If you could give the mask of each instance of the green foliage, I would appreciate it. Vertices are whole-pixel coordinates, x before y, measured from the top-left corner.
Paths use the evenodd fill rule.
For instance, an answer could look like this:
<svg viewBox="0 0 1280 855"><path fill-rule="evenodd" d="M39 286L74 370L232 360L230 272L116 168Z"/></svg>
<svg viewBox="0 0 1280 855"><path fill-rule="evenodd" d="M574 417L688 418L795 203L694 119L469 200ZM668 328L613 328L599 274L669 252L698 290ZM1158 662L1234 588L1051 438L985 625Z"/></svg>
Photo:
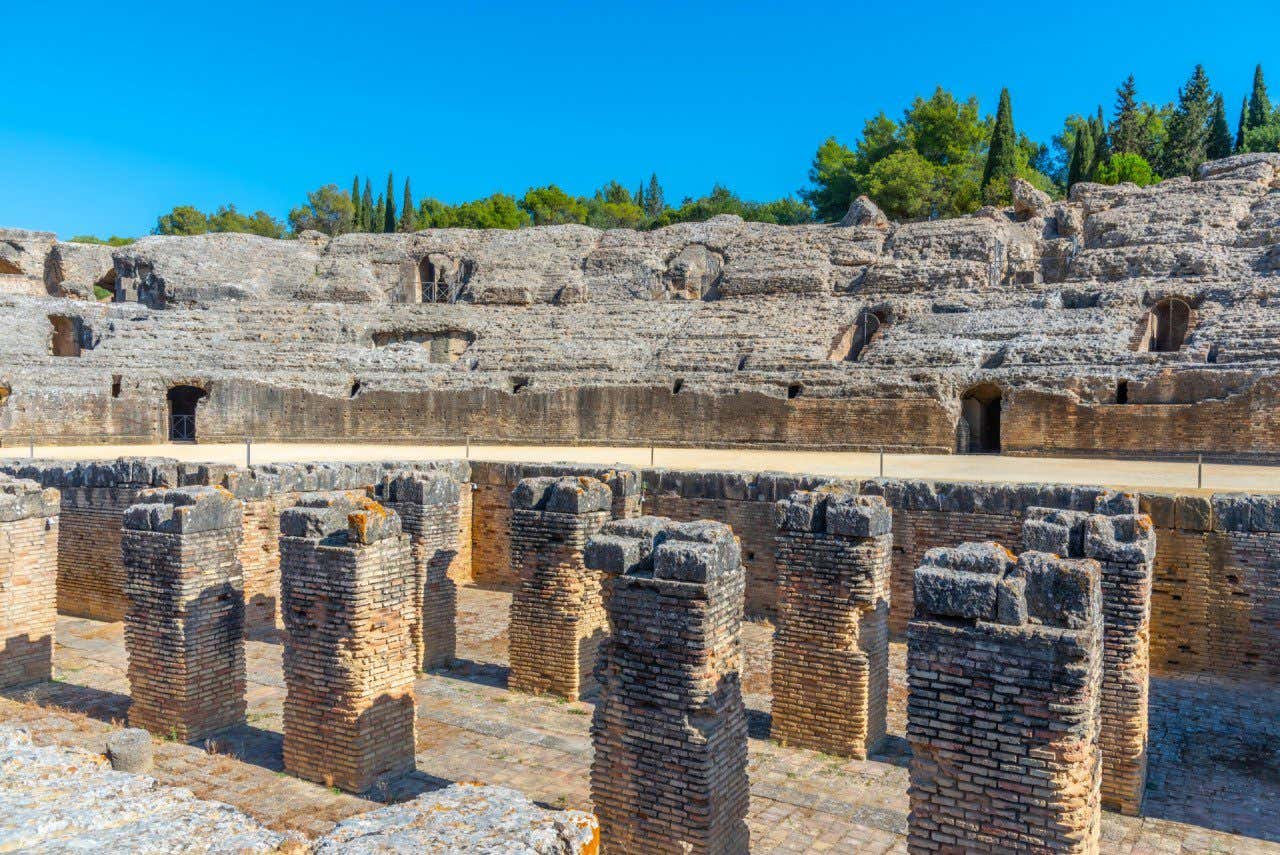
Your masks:
<svg viewBox="0 0 1280 855"><path fill-rule="evenodd" d="M1209 137L1209 124L1212 117L1212 93L1207 75L1202 65L1197 65L1185 86L1180 88L1178 102L1169 121L1168 137L1160 170L1167 175L1192 175L1200 164L1206 160Z"/></svg>
<svg viewBox="0 0 1280 855"><path fill-rule="evenodd" d="M1272 106L1268 95L1261 64L1258 64L1255 69L1252 88L1249 101L1246 131L1261 127L1272 120Z"/></svg>
<svg viewBox="0 0 1280 855"><path fill-rule="evenodd" d="M1080 120L1078 124L1073 128L1071 136L1072 142L1071 152L1067 175L1066 186L1069 188L1079 182L1091 180L1094 168L1093 164L1095 159L1094 138L1091 127L1086 120Z"/></svg>
<svg viewBox="0 0 1280 855"><path fill-rule="evenodd" d="M383 215L379 231L385 233L391 233L395 231L397 222L396 211L394 196L394 185L392 173L389 172L387 182L387 189L385 195L385 206L383 210Z"/></svg>
<svg viewBox="0 0 1280 855"><path fill-rule="evenodd" d="M397 227L398 232L406 233L414 231L415 213L410 186L410 178L405 178L400 216Z"/></svg>
<svg viewBox="0 0 1280 855"><path fill-rule="evenodd" d="M543 187L529 189L518 203L520 208L530 216L534 225L582 224L586 222L588 214L587 206L580 200L567 194L554 183Z"/></svg>
<svg viewBox="0 0 1280 855"><path fill-rule="evenodd" d="M1248 129L1247 124L1248 106L1248 102L1247 98L1242 98L1241 108L1237 126L1234 149L1238 152L1245 150L1245 136Z"/></svg>
<svg viewBox="0 0 1280 855"><path fill-rule="evenodd" d="M687 199L677 208L668 208L650 224L654 227L660 227L679 222L702 222L720 215L737 215L748 221L784 224L797 224L813 220L812 208L805 202L790 196L764 203L743 200L723 185L715 184L709 195L694 199Z"/></svg>
<svg viewBox="0 0 1280 855"><path fill-rule="evenodd" d="M360 202L360 219L356 228L360 231L367 232L372 231L374 219L375 209L373 199L371 192L371 184L368 178L366 178L363 191Z"/></svg>
<svg viewBox="0 0 1280 855"><path fill-rule="evenodd" d="M611 181L602 187L590 198L584 200L587 213L585 223L599 229L622 228L638 228L646 222L646 215L644 209L636 203L630 192L617 181Z"/></svg>
<svg viewBox="0 0 1280 855"><path fill-rule="evenodd" d="M914 219L927 216L932 212L937 189L940 170L915 149L904 149L876 162L867 175L866 184L867 192L888 215L900 219Z"/></svg>
<svg viewBox="0 0 1280 855"><path fill-rule="evenodd" d="M1093 178L1096 182L1112 185L1130 181L1140 186L1146 186L1160 182L1159 176L1155 175L1150 164L1138 154L1130 153L1115 153L1107 161L1099 165Z"/></svg>
<svg viewBox="0 0 1280 855"><path fill-rule="evenodd" d="M453 206L433 198L424 199L419 205L417 217L417 228L514 229L529 225L529 216L519 208L516 199L505 194L497 193L488 197Z"/></svg>
<svg viewBox="0 0 1280 855"><path fill-rule="evenodd" d="M984 197L991 203L1002 203L1009 198L1009 181L1019 173L1020 162L1025 163L1026 153L1019 148L1013 122L1011 99L1006 87L1001 92L994 126L988 148L982 179Z"/></svg>
<svg viewBox="0 0 1280 855"><path fill-rule="evenodd" d="M1221 159L1231 155L1233 148L1233 141L1225 113L1225 104L1223 96L1219 93L1214 97L1213 113L1210 120L1209 129L1209 136L1206 149L1208 159Z"/></svg>
<svg viewBox="0 0 1280 855"><path fill-rule="evenodd" d="M349 194L349 196L353 203L353 231L365 231L364 227L365 217L360 194L359 176L358 175L353 178L352 188Z"/></svg>
<svg viewBox="0 0 1280 855"><path fill-rule="evenodd" d="M334 184L329 184L307 193L307 204L293 209L288 216L289 226L295 234L308 229L318 231L331 236L336 236L352 231L355 206L348 194L340 189Z"/></svg>
<svg viewBox="0 0 1280 855"><path fill-rule="evenodd" d="M846 211L851 200L861 191L863 172L860 161L855 152L837 141L835 137L830 137L819 146L809 171L810 187L801 191L801 196L811 204L820 220L833 221L840 219ZM864 127L864 138L867 132Z"/></svg>
<svg viewBox="0 0 1280 855"><path fill-rule="evenodd" d="M1269 122L1246 131L1244 151L1253 152L1280 152L1280 112L1276 112Z"/></svg>
<svg viewBox="0 0 1280 855"><path fill-rule="evenodd" d="M651 173L644 197L644 206L646 215L652 220L660 216L666 208L664 191L655 173Z"/></svg>
<svg viewBox="0 0 1280 855"><path fill-rule="evenodd" d="M1114 153L1141 153L1143 145L1143 119L1137 98L1136 81L1131 73L1117 90L1114 116L1109 129L1111 149Z"/></svg>
<svg viewBox="0 0 1280 855"><path fill-rule="evenodd" d="M208 216L208 232L234 232L254 234L272 238L284 238L286 231L285 225L264 211L260 210L251 215L246 215L239 212L234 205L221 206L215 213Z"/></svg>
<svg viewBox="0 0 1280 855"><path fill-rule="evenodd" d="M154 233L160 235L196 235L209 232L208 217L192 205L176 206L167 214L161 215L158 219Z"/></svg>
<svg viewBox="0 0 1280 855"><path fill-rule="evenodd" d="M117 247L129 245L135 242L136 238L122 237L114 235L106 239L103 239L93 235L78 235L68 238L70 242L89 244L102 245Z"/></svg>

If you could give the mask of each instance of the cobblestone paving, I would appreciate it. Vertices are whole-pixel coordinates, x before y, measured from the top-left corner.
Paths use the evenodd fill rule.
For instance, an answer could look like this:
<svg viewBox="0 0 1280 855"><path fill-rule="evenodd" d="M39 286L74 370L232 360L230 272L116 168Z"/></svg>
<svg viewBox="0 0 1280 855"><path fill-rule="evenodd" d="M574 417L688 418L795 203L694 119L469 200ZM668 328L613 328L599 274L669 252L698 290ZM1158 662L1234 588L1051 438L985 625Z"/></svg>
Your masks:
<svg viewBox="0 0 1280 855"><path fill-rule="evenodd" d="M548 806L589 808L590 702L566 703L505 691L508 593L468 588L459 593L460 660L453 668L424 675L416 684L419 710L417 773L365 800L292 779L281 771L281 647L270 635L259 635L248 644L249 725L218 737L212 754L201 747L163 743L157 747L157 776L165 783L190 787L198 796L233 803L273 828L318 835L349 815L458 780L514 786ZM1152 693L1152 763L1145 818L1103 817L1104 852L1137 854L1189 852L1280 853L1280 727L1275 712L1280 691L1204 681L1155 680ZM746 631L745 693L751 717L752 852L905 852L907 785L902 644L893 644L889 746L869 762L847 761L813 752L780 748L768 741L770 625L751 622ZM30 723L37 743L77 744L100 751L106 731L125 718L128 702L121 626L63 617L58 621L57 682L8 693L0 702L0 721Z"/></svg>

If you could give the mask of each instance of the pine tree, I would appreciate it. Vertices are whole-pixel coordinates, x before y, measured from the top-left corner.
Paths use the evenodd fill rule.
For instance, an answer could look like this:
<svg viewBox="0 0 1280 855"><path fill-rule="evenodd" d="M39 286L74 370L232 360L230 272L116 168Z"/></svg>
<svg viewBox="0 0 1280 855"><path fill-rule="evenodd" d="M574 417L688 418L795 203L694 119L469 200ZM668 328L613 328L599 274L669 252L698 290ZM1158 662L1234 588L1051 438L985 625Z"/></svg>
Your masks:
<svg viewBox="0 0 1280 855"><path fill-rule="evenodd" d="M394 196L393 175L389 171L387 182L387 188L385 196L386 200L383 219L381 223L380 231L384 233L391 233L395 231L397 222Z"/></svg>
<svg viewBox="0 0 1280 855"><path fill-rule="evenodd" d="M1251 130L1267 123L1271 117L1271 105L1267 91L1262 68L1260 64L1255 68L1252 90L1250 95L1246 130Z"/></svg>
<svg viewBox="0 0 1280 855"><path fill-rule="evenodd" d="M655 219L662 214L666 208L664 192L655 173L651 173L645 197L645 209L647 214L651 219Z"/></svg>
<svg viewBox="0 0 1280 855"><path fill-rule="evenodd" d="M636 206L643 209L645 207L644 186L643 180L637 187L633 199Z"/></svg>
<svg viewBox="0 0 1280 855"><path fill-rule="evenodd" d="M1245 135L1247 128L1248 102L1248 98L1242 98L1242 102L1235 141L1235 151L1240 152L1244 150L1245 142Z"/></svg>
<svg viewBox="0 0 1280 855"><path fill-rule="evenodd" d="M350 196L353 206L353 217L352 222L354 231L362 231L362 222L363 222L360 193L359 180L358 175L353 178L352 188L350 192Z"/></svg>
<svg viewBox="0 0 1280 855"><path fill-rule="evenodd" d="M1138 104L1135 78L1131 73L1118 89L1115 107L1115 116L1110 126L1110 147L1112 152L1141 154L1143 131L1143 123Z"/></svg>
<svg viewBox="0 0 1280 855"><path fill-rule="evenodd" d="M1083 123L1076 128L1068 170L1068 188L1081 181L1088 181L1092 176L1092 169L1095 155L1094 148L1094 138L1091 127Z"/></svg>
<svg viewBox="0 0 1280 855"><path fill-rule="evenodd" d="M1196 168L1206 159L1209 136L1209 127L1212 116L1212 93L1209 81L1203 66L1198 64L1186 85L1179 90L1179 98L1168 124L1168 137L1165 162L1159 173L1166 176L1192 175Z"/></svg>
<svg viewBox="0 0 1280 855"><path fill-rule="evenodd" d="M398 230L405 233L414 231L414 210L410 187L410 180L406 177L404 186Z"/></svg>
<svg viewBox="0 0 1280 855"><path fill-rule="evenodd" d="M1223 96L1219 93L1215 97L1206 151L1207 157L1212 160L1220 159L1230 156L1232 152L1233 141L1225 113L1225 105Z"/></svg>
<svg viewBox="0 0 1280 855"><path fill-rule="evenodd" d="M1017 152L1017 142L1012 115L1011 101L1008 90L1004 88L1001 92L996 117L983 174L982 185L986 191L1002 196L1009 179L1016 176L1018 167ZM994 181L997 186L995 189L987 189Z"/></svg>
<svg viewBox="0 0 1280 855"><path fill-rule="evenodd" d="M366 176L361 202L361 212L362 216L361 225L361 230L365 232L371 232L374 220L375 209L373 199L371 192L371 185L369 180Z"/></svg>

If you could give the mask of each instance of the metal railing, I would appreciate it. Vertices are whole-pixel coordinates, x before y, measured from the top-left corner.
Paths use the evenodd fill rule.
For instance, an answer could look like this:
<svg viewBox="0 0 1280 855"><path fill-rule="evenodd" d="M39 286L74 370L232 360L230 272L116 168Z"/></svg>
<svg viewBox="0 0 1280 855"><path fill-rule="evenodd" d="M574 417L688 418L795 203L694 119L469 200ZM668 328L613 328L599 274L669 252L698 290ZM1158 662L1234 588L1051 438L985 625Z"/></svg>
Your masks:
<svg viewBox="0 0 1280 855"><path fill-rule="evenodd" d="M196 438L196 423L194 415L174 414L170 418L170 430L169 435L170 441L185 441L194 442Z"/></svg>

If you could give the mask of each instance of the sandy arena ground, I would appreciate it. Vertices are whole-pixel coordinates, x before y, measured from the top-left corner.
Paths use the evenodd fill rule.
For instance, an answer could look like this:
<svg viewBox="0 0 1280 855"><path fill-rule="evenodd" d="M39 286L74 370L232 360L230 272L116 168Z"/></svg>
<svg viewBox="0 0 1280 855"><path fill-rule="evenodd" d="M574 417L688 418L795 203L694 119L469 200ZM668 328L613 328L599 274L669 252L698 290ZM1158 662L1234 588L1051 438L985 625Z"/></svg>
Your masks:
<svg viewBox="0 0 1280 855"><path fill-rule="evenodd" d="M898 454L884 456L884 476L905 478L1091 484L1115 487L1188 490L1197 488L1197 465L1195 461L1165 462L1074 458ZM795 472L851 477L873 477L880 474L880 457L875 453L738 449L657 448L602 446L516 446L472 444L469 455L474 460L539 462L563 461L602 464L652 465L676 469L694 469ZM459 445L319 444L253 444L249 452L253 463L296 461L358 461L456 458L468 455L467 447ZM192 444L45 446L35 445L34 457L75 460L111 458L128 455L166 456L191 461L243 464L247 458L244 444ZM1214 491L1280 491L1280 466L1204 463L1202 488ZM4 446L0 457L27 457L31 452L28 446Z"/></svg>

